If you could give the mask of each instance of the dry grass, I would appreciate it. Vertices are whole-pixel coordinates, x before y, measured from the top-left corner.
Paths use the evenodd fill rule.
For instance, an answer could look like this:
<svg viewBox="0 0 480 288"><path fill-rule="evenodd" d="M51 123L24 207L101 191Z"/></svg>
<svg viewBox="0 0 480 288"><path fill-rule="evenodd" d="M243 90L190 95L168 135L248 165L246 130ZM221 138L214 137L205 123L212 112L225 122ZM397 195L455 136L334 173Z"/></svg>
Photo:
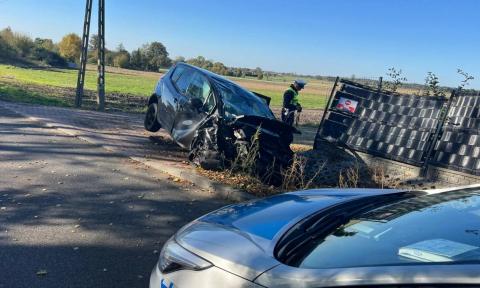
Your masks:
<svg viewBox="0 0 480 288"><path fill-rule="evenodd" d="M345 169L342 169L339 174L338 187L343 188L358 188L360 178L359 167L358 163L356 163L353 166Z"/></svg>
<svg viewBox="0 0 480 288"><path fill-rule="evenodd" d="M369 168L370 170L370 174L372 175L372 179L374 183L376 183L377 187L382 189L386 188L390 188L393 189L398 188L402 185L402 181L398 178L393 178L386 172L387 170L385 167L381 166L374 166Z"/></svg>
<svg viewBox="0 0 480 288"><path fill-rule="evenodd" d="M317 170L312 172L308 170L308 158L295 153L292 164L289 168L282 172L282 184L281 189L284 191L289 191L298 189L302 190L312 188L313 185L325 166L325 164L318 166Z"/></svg>

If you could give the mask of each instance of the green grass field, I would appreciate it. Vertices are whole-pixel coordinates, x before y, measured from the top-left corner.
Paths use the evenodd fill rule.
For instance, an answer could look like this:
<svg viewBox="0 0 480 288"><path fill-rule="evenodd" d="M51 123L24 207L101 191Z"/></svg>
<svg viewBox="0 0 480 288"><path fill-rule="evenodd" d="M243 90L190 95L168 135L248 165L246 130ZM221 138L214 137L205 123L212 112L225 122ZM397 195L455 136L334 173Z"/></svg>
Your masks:
<svg viewBox="0 0 480 288"><path fill-rule="evenodd" d="M76 88L78 71L71 69L43 69L23 68L5 65L0 65L0 78L7 78L22 83L44 85L58 87ZM151 95L157 79L148 75L142 75L115 73L109 72L106 76L107 83L106 88L106 93L121 93L146 96ZM86 72L86 82L85 89L92 90L96 90L96 71L90 70Z"/></svg>
<svg viewBox="0 0 480 288"><path fill-rule="evenodd" d="M57 99L58 94L52 93L52 89L37 91L32 91L31 87L66 88L74 89L76 87L77 75L77 70L71 69L25 68L8 65L0 64L0 92L3 96L13 100L34 103L42 103L42 99L47 99L44 104L54 105L64 103ZM108 67L106 77L106 93L127 94L147 97L151 95L157 81L163 75L160 73L144 72L113 68ZM272 81L237 78L230 78L247 89L266 95L272 98L272 106L281 106L283 93L290 83L282 81ZM312 81L301 94L301 103L305 108L316 109L320 109L324 107L327 96L333 84L329 82ZM86 76L86 82L85 89L95 91L96 89L96 72L94 66L89 66ZM25 92L18 88L19 85L25 85ZM12 87L11 83L16 83L15 87ZM36 99L29 99L32 97Z"/></svg>

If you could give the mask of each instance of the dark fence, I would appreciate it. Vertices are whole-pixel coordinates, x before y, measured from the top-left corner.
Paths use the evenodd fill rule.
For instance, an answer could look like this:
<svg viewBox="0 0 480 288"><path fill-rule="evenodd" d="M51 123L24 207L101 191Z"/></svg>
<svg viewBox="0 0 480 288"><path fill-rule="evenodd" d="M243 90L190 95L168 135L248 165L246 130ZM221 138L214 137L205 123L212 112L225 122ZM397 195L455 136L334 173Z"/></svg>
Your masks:
<svg viewBox="0 0 480 288"><path fill-rule="evenodd" d="M480 95L471 95L461 94L453 98L448 114L447 120L444 125L440 136L435 146L434 155L429 163L431 164L476 175L480 175Z"/></svg>
<svg viewBox="0 0 480 288"><path fill-rule="evenodd" d="M347 148L414 165L426 167L432 165L480 176L480 93L476 91L453 92L449 99L442 97L411 95L403 95L385 92L379 87L370 86L346 80L341 80L337 78L315 140L315 148L319 141L328 141Z"/></svg>
<svg viewBox="0 0 480 288"><path fill-rule="evenodd" d="M332 95L324 120L318 132L316 141L324 140L359 151L406 163L420 166L424 163L438 125L442 109L446 101L446 97L433 97L410 95L402 95L389 93L373 87L346 80L340 80L341 88Z"/></svg>

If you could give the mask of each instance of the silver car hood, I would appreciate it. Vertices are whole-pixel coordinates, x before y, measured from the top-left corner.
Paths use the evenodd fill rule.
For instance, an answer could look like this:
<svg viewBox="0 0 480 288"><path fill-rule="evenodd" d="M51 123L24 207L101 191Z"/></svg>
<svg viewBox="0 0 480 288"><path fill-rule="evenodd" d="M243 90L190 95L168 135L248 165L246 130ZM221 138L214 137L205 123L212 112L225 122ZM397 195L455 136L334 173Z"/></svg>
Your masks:
<svg viewBox="0 0 480 288"><path fill-rule="evenodd" d="M355 287L361 286L362 287L396 285L405 285L409 287L414 287L413 282L417 285L425 284L429 287L435 287L442 284L447 285L453 283L458 286L469 285L480 285L479 265L447 265L399 266L363 267L351 268L313 269L301 269L297 268L293 269L285 265L281 264L261 275L255 282L260 285L268 287L282 288L293 287L305 288L316 287L338 287L342 286Z"/></svg>
<svg viewBox="0 0 480 288"><path fill-rule="evenodd" d="M201 222L196 222L177 236L177 242L186 249L209 261L217 267L249 280L253 280L265 271L279 264L279 262L269 255L261 246L257 244L258 239L251 238L248 234L244 234L229 228Z"/></svg>
<svg viewBox="0 0 480 288"><path fill-rule="evenodd" d="M186 249L206 259L216 266L229 272L249 280L253 280L266 271L280 264L273 255L275 244L280 236L293 225L307 216L319 210L347 200L375 194L383 194L399 192L395 190L355 189L337 190L329 189L318 189L292 193L287 193L263 199L225 207L206 215L183 228L176 234L176 241Z"/></svg>

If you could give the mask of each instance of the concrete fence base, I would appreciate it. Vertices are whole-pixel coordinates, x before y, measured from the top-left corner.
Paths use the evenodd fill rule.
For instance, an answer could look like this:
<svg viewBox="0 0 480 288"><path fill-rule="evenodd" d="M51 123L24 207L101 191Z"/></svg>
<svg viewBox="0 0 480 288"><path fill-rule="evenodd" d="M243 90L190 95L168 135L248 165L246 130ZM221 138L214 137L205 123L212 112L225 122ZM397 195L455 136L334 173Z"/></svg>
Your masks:
<svg viewBox="0 0 480 288"><path fill-rule="evenodd" d="M439 188L468 185L480 183L480 177L435 166L429 165L427 171L426 176L422 178L422 168L415 166L394 161L359 152L355 152L358 158L362 160L370 169L380 169L391 178L396 180L404 184L409 184L417 186L424 186L427 188Z"/></svg>

